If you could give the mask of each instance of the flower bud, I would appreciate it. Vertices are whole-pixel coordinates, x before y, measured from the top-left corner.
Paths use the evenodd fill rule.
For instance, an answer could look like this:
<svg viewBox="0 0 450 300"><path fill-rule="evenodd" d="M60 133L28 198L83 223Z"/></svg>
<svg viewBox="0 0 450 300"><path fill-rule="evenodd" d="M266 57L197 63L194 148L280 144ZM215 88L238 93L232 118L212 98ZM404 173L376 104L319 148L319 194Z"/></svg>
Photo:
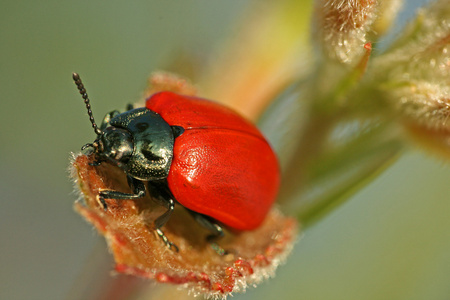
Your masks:
<svg viewBox="0 0 450 300"><path fill-rule="evenodd" d="M315 15L315 29L317 32L313 34L317 45L321 48L324 53L325 57L333 59L345 64L352 64L358 61L364 52L364 46L368 41L366 37L377 15L378 2L374 0L320 0L316 2Z"/></svg>
<svg viewBox="0 0 450 300"><path fill-rule="evenodd" d="M394 93L394 99L398 99L397 106L404 115L411 121L428 128L442 130L440 129L450 130L450 90L449 86L444 86L428 82L421 81L417 82L412 82L405 87L397 89Z"/></svg>
<svg viewBox="0 0 450 300"><path fill-rule="evenodd" d="M397 42L384 54L374 60L374 70L380 80L385 82L387 87L389 100L404 118L404 124L414 138L426 146L430 146L439 152L448 152L450 148L449 140L450 136L450 27L450 7L447 0L439 0L420 10L416 19L409 24L401 35L401 39Z"/></svg>

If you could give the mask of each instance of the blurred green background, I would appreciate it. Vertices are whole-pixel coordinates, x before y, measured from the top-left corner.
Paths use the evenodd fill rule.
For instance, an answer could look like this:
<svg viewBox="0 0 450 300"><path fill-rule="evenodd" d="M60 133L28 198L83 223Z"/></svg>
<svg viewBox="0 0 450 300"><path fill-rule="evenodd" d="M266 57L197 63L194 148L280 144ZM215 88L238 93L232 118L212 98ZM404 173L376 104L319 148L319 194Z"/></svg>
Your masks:
<svg viewBox="0 0 450 300"><path fill-rule="evenodd" d="M0 226L0 299L62 299L67 296L98 238L89 225L73 212L72 205L76 197L68 177L67 167L71 151L77 152L81 146L94 138L82 101L71 79L71 72L80 72L89 92L95 116L99 119L109 110L124 108L126 103L136 100L145 86L147 76L175 54L188 49L200 53L209 53L219 40L227 34L231 24L249 2L242 0L203 1L197 0L169 1L22 1L2 0L0 8L0 81L1 86L0 117L0 189L1 193ZM328 217L306 232L286 264L278 270L277 277L235 299L450 299L450 200L450 168L438 160L412 150L372 184ZM408 1L408 9L402 13L402 20L410 16L420 1Z"/></svg>

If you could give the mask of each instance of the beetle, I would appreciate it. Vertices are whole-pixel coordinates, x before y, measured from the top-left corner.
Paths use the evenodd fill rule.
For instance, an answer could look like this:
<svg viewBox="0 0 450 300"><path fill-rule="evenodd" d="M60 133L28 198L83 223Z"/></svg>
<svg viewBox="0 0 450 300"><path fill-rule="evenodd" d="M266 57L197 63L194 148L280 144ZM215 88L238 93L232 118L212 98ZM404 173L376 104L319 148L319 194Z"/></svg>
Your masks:
<svg viewBox="0 0 450 300"><path fill-rule="evenodd" d="M178 249L173 243L168 240L161 229L169 219L177 203L185 207L196 220L212 234L206 238L210 241L223 237L223 226L236 231L254 230L260 226L276 198L280 181L280 174L278 160L270 145L259 130L254 125L232 110L215 102L191 96L187 96L165 91L154 94L147 99L145 107L135 108L129 106L125 112L121 113L115 110L106 114L100 127L95 123L88 96L78 73L73 73L73 79L84 100L93 129L97 136L94 142L84 145L81 149L92 148L95 159L92 165L98 165L105 161L115 165L125 172L132 194L111 190L103 190L99 192L99 200L106 211L107 207L106 199L126 200L143 198L147 193L156 201L168 210L154 221L154 229L168 247Z"/></svg>

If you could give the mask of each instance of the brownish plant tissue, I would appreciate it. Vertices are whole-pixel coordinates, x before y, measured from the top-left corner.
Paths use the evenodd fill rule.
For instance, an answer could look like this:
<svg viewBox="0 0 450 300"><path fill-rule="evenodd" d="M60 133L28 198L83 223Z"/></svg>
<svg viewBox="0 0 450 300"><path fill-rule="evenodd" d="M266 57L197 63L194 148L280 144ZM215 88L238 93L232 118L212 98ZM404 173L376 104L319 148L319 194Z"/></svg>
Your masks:
<svg viewBox="0 0 450 300"><path fill-rule="evenodd" d="M282 216L276 209L272 210L261 227L256 230L247 232L227 232L226 237L218 242L229 254L219 255L205 239L208 234L182 207L178 207L169 221L162 229L168 238L179 248L178 252L167 247L155 232L152 221L164 211L148 196L140 200L108 200L108 211L104 210L98 200L99 190L108 189L129 192L124 173L120 169L105 163L99 166L88 165L94 158L81 154L74 158L72 165L74 178L85 200L83 204L79 201L75 205L76 210L95 226L106 239L115 260L117 272L153 279L158 282L182 285L194 293L219 297L234 292L244 291L249 285L253 286L272 275L277 267L289 253L297 236L297 222L293 219Z"/></svg>

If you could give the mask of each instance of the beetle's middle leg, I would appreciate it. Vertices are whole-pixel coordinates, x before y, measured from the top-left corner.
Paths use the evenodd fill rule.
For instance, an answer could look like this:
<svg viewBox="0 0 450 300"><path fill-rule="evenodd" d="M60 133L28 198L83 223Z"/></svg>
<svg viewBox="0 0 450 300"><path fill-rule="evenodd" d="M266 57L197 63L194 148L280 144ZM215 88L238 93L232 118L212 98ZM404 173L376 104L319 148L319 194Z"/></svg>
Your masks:
<svg viewBox="0 0 450 300"><path fill-rule="evenodd" d="M165 225L174 211L175 203L171 194L167 187L167 183L163 182L149 182L148 185L149 191L152 196L153 200L154 200L159 204L167 208L167 211L158 217L154 222L154 228L159 237L163 240L167 247L171 248L173 247L178 253L179 248L166 237L164 233L160 228Z"/></svg>

